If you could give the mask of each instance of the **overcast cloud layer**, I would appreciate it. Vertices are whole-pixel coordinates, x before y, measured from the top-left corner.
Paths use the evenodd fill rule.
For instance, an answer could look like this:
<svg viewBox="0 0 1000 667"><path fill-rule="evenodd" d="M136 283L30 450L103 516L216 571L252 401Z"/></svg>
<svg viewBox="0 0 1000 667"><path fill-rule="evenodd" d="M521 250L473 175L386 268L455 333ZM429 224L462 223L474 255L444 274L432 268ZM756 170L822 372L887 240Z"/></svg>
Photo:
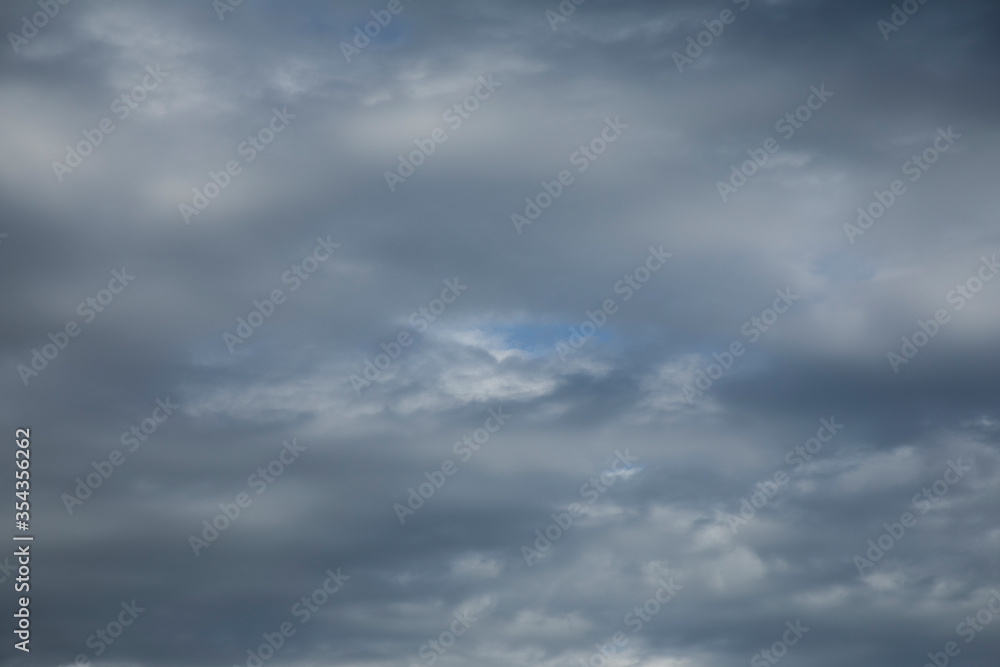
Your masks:
<svg viewBox="0 0 1000 667"><path fill-rule="evenodd" d="M1000 650L1000 389L997 171L1000 7L983 1L719 0L712 2L345 1L53 0L47 17L37 3L15 0L0 7L0 299L0 416L7 432L32 427L32 653L13 648L14 577L5 567L1 665L420 667L764 667L922 667L933 659L964 667L992 667ZM13 498L13 475L4 475L0 491Z"/></svg>

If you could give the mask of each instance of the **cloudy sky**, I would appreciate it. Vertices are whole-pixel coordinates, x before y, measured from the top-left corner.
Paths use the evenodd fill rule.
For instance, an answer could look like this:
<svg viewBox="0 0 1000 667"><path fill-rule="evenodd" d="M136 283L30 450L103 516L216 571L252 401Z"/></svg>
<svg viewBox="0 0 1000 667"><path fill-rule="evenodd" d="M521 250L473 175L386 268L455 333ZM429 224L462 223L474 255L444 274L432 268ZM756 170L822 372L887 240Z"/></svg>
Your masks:
<svg viewBox="0 0 1000 667"><path fill-rule="evenodd" d="M997 167L1000 9L985 0L882 2L853 0L525 1L12 0L0 8L0 296L2 300L0 411L6 431L31 427L31 654L16 649L8 614L0 664L141 667L510 667L685 667L994 665L1000 649L1000 390ZM5 614L15 611L13 547L0 560Z"/></svg>

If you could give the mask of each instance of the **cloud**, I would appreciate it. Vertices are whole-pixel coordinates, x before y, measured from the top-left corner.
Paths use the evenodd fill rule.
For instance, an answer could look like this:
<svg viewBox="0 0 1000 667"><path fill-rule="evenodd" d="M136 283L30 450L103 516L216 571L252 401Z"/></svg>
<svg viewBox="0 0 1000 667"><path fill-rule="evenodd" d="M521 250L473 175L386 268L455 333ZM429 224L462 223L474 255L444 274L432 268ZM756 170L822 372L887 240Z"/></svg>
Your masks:
<svg viewBox="0 0 1000 667"><path fill-rule="evenodd" d="M605 660L616 667L743 666L799 619L812 629L788 651L788 664L910 666L955 640L967 664L985 663L1000 647L991 631L956 640L956 626L985 605L998 580L997 318L1000 283L983 279L972 297L949 297L998 251L994 184L997 144L995 2L925 3L885 40L878 26L894 6L861 2L584 2L554 29L546 15L560 3L409 1L350 62L341 48L391 3L247 0L220 17L212 2L67 3L15 51L8 37L0 58L0 220L0 297L7 310L0 336L0 412L9 426L32 428L33 661L150 666L241 664L290 618L293 629L266 665L579 665L623 631L629 642ZM972 469L863 575L853 561L960 457ZM576 501L585 508L543 558L528 568L519 549ZM951 319L895 372L888 357L943 307ZM450 461L456 470L402 526L393 508ZM780 470L790 479L735 533L726 519ZM511 221L565 169L574 179L519 235ZM122 439L167 396L181 407L133 452ZM898 178L907 188L854 242L844 230ZM796 473L787 452L807 445L824 417L845 427ZM723 202L718 190L771 136L781 147ZM513 416L467 461L455 447L499 408ZM619 307L587 342L562 357L558 349L609 298ZM278 289L285 299L231 352L224 338ZM682 72L673 59L728 9L735 17ZM661 244L673 256L627 298L617 287ZM189 543L244 493L251 500L197 557ZM292 611L339 568L351 578L303 621ZM124 268L136 278L90 319L79 309ZM778 124L805 104L814 85L834 94L789 136ZM146 609L97 655L96 638L132 600ZM0 8L3 31L20 34L40 6L25 0ZM170 73L123 117L114 104L142 84L150 66ZM186 225L180 207L225 174L228 182ZM948 126L961 136L917 173L913 166ZM655 614L641 610L670 577L684 587ZM416 151L420 164L391 192L384 176ZM277 476L268 467L292 439L307 448ZM341 244L332 257L307 268L318 238ZM629 125L615 143L596 142L609 118ZM62 498L82 484L93 493L70 515ZM608 474L618 451L638 456L635 467ZM801 297L771 321L779 290ZM592 505L580 497L604 473L605 490ZM455 279L469 288L447 305L442 288ZM276 108L295 115L280 132L268 128ZM474 91L488 75L503 84L483 100ZM99 472L115 449L126 454L111 476ZM69 174L53 168L71 151L82 157ZM477 616L460 635L455 613ZM689 400L700 374L712 385ZM446 119L463 102L460 127ZM106 117L115 129L92 139ZM79 334L58 344L71 322Z"/></svg>

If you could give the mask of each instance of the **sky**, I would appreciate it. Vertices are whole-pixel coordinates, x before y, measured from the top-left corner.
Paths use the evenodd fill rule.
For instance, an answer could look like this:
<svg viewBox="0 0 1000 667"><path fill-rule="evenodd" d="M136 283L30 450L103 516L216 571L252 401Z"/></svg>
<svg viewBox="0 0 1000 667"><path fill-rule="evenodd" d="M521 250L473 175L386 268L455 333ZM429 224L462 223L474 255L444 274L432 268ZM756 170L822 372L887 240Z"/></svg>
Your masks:
<svg viewBox="0 0 1000 667"><path fill-rule="evenodd" d="M1000 389L997 171L1000 7L988 1L727 0L695 1L195 0L13 0L0 7L0 368L0 417L9 439L30 442L30 511L30 554L30 591L15 592L18 541L0 555L5 621L0 665L143 667L736 667L740 666L987 667L1000 652ZM29 640L12 632L28 594ZM12 498L16 479L4 473L0 491ZM3 467L17 471L13 442Z"/></svg>

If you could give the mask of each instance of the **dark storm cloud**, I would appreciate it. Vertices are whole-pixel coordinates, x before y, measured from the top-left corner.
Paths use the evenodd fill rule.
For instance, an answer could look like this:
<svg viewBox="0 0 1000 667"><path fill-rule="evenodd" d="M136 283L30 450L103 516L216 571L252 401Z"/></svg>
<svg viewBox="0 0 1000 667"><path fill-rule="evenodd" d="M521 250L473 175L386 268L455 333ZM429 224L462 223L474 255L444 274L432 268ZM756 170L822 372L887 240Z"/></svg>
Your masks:
<svg viewBox="0 0 1000 667"><path fill-rule="evenodd" d="M773 664L764 657L797 621L809 628L782 659L808 665L919 665L956 640L963 664L982 664L999 649L993 624L965 640L958 625L986 606L998 580L996 335L1000 280L954 298L998 248L993 180L997 147L997 8L987 2L900 2L916 12L890 33L892 3L803 1L609 2L560 3L407 1L367 45L354 28L386 15L390 3L244 2L224 12L211 2L71 1L24 43L0 49L1 292L8 316L0 337L5 424L32 426L35 544L32 656L4 646L5 664L193 665L240 665L287 621L294 629L267 665L498 665L699 667ZM918 519L869 569L856 562L906 510ZM942 308L950 318L895 371L889 358ZM913 501L957 460L971 468L924 512ZM54 166L106 119L115 126L69 173ZM897 178L906 188L861 235L844 230L891 188ZM40 6L18 1L0 9L3 32L20 32ZM132 600L144 610L111 644L97 638ZM823 418L845 425L806 460L802 454ZM913 163L950 127L957 139L915 172ZM136 276L103 304L113 270ZM719 189L735 169L752 173L723 200ZM832 93L820 106L789 121L820 87ZM659 247L672 255L655 271L642 273L648 254ZM491 409L511 416L499 429L480 440ZM158 399L180 406L149 432ZM607 659L599 652L620 630L628 642ZM430 154L411 158L437 131L448 135ZM593 143L610 124L622 128L614 142ZM664 583L679 587L668 602L652 604ZM279 466L284 441L305 449ZM401 158L413 171L389 187ZM779 148L745 168L771 138ZM445 280L466 286L446 304ZM779 315L776 290L796 295ZM101 477L115 448L125 460ZM608 473L626 451L633 467ZM79 333L55 347L71 323ZM788 480L767 495L778 472Z"/></svg>

